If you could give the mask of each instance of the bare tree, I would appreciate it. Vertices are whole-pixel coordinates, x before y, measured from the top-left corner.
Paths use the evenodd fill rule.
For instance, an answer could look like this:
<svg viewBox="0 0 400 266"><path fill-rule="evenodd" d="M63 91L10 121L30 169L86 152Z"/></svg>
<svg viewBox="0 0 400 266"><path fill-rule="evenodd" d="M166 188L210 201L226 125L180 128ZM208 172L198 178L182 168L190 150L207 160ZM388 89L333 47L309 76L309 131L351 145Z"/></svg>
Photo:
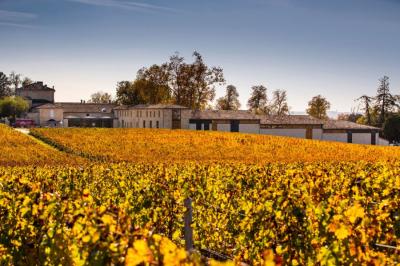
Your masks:
<svg viewBox="0 0 400 266"><path fill-rule="evenodd" d="M10 83L14 86L14 94L15 92L19 87L22 82L21 78L21 74L18 74L13 71L12 71L10 75L9 74L9 79Z"/></svg>
<svg viewBox="0 0 400 266"><path fill-rule="evenodd" d="M273 114L275 114L280 116L289 114L289 107L287 101L287 92L284 90L275 90L273 93L273 100L270 108Z"/></svg>
<svg viewBox="0 0 400 266"><path fill-rule="evenodd" d="M357 101L360 101L363 105L362 109L365 113L366 121L367 125L371 125L372 121L371 116L371 108L373 99L374 98L366 95L364 95L357 99Z"/></svg>
<svg viewBox="0 0 400 266"><path fill-rule="evenodd" d="M388 117L388 114L393 110L395 106L398 106L396 97L391 94L390 92L390 88L389 77L385 76L379 80L380 84L378 88L376 97L375 98L375 103L376 107L379 111L379 115L378 126L382 126L385 121Z"/></svg>
<svg viewBox="0 0 400 266"><path fill-rule="evenodd" d="M102 90L91 95L91 97L89 101L87 102L91 103L95 103L100 104L111 103L112 102L112 98L111 94L102 92Z"/></svg>

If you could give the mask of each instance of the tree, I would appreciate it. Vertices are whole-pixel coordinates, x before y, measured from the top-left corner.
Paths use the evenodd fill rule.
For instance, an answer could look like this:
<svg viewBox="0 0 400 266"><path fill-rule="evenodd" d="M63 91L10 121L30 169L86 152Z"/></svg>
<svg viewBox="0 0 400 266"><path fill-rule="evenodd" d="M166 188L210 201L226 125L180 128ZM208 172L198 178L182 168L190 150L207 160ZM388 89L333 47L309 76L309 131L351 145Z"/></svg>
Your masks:
<svg viewBox="0 0 400 266"><path fill-rule="evenodd" d="M122 82L118 82L116 92L116 98L118 103L124 105L134 105L139 104L140 100L138 93L134 88L132 83L129 81L120 81Z"/></svg>
<svg viewBox="0 0 400 266"><path fill-rule="evenodd" d="M10 75L9 74L9 79L10 83L14 86L14 94L15 92L19 87L21 83L21 74L18 74L13 71L12 71Z"/></svg>
<svg viewBox="0 0 400 266"><path fill-rule="evenodd" d="M188 65L184 62L184 58L179 55L179 53L175 53L174 55L170 57L170 61L166 64L168 73L168 85L171 91L172 96L175 100L175 103L179 105L185 105L184 101L185 87L188 84L187 79Z"/></svg>
<svg viewBox="0 0 400 266"><path fill-rule="evenodd" d="M222 85L225 81L222 68L218 67L209 67L205 64L203 59L200 53L194 51L193 55L195 59L193 63L188 66L186 65L182 75L183 80L182 83L187 86L184 97L186 97L186 106L194 110L205 109L209 102L215 98L215 87L217 84Z"/></svg>
<svg viewBox="0 0 400 266"><path fill-rule="evenodd" d="M0 72L0 99L11 95L11 91L10 86L11 84L9 78L2 72Z"/></svg>
<svg viewBox="0 0 400 266"><path fill-rule="evenodd" d="M170 101L170 93L169 89L167 85L160 85L148 80L144 79L136 79L133 83L128 81L123 81L118 83L117 88L117 102L124 105L150 104L154 104L165 103ZM141 78L143 76L137 75Z"/></svg>
<svg viewBox="0 0 400 266"><path fill-rule="evenodd" d="M377 96L376 94L375 100L376 104L375 105L379 112L378 126L382 126L387 118L390 112L393 111L394 107L397 106L396 100L397 102L396 96L393 96L390 92L390 88L389 77L385 76L379 80L380 84L377 91Z"/></svg>
<svg viewBox="0 0 400 266"><path fill-rule="evenodd" d="M364 95L357 99L359 102L360 100L363 105L362 110L364 110L365 114L366 122L367 125L372 125L371 110L372 103L373 99L374 98L366 95Z"/></svg>
<svg viewBox="0 0 400 266"><path fill-rule="evenodd" d="M231 85L228 85L226 89L226 94L225 96L218 99L216 108L219 110L236 110L240 109L241 103L240 105L239 98L238 100L239 95L235 86Z"/></svg>
<svg viewBox="0 0 400 266"><path fill-rule="evenodd" d="M341 120L348 121L356 123L361 120L359 119L364 117L363 116L363 115L358 113L352 112L349 114L339 114L337 120Z"/></svg>
<svg viewBox="0 0 400 266"><path fill-rule="evenodd" d="M259 86L254 86L250 89L252 89L251 96L248 101L247 105L248 105L250 111L256 114L268 113L267 88L262 85L257 85Z"/></svg>
<svg viewBox="0 0 400 266"><path fill-rule="evenodd" d="M287 92L284 90L275 90L273 93L273 101L270 108L273 114L280 116L284 115L288 115L289 111L289 107L287 101Z"/></svg>
<svg viewBox="0 0 400 266"><path fill-rule="evenodd" d="M92 103L96 103L100 104L111 103L112 101L112 95L108 93L105 93L101 91L100 91L91 95L91 99L87 102Z"/></svg>
<svg viewBox="0 0 400 266"><path fill-rule="evenodd" d="M143 79L136 79L132 85L133 86L133 90L137 92L138 98L139 96L138 102L142 104L154 104L165 103L169 101L170 101L170 92L168 86L165 84L157 84L151 81L150 81Z"/></svg>
<svg viewBox="0 0 400 266"><path fill-rule="evenodd" d="M196 109L203 109L215 98L215 86L218 84L222 84L226 81L223 76L223 70L218 67L208 67L204 62L202 57L199 52L194 52L193 55L195 59L193 63L189 64L185 63L183 57L180 57L178 53L170 57L170 61L161 65L154 65L149 68L142 68L138 73L137 80L145 80L153 83L162 88L168 88L169 94L173 103Z"/></svg>
<svg viewBox="0 0 400 266"><path fill-rule="evenodd" d="M384 124L384 135L390 143L396 142L399 143L400 141L400 115L396 115L387 119Z"/></svg>
<svg viewBox="0 0 400 266"><path fill-rule="evenodd" d="M14 122L16 117L20 116L29 109L29 105L28 104L23 98L19 97L16 97L11 96L7 97L3 98L5 99L0 100L0 117L4 117L11 118Z"/></svg>
<svg viewBox="0 0 400 266"><path fill-rule="evenodd" d="M313 97L311 101L308 104L307 114L308 114L313 117L320 119L328 119L327 112L330 108L330 103L327 101L328 100L320 95L316 95L318 96Z"/></svg>
<svg viewBox="0 0 400 266"><path fill-rule="evenodd" d="M25 77L22 82L22 87L25 87L33 83L34 82L30 79L31 78Z"/></svg>

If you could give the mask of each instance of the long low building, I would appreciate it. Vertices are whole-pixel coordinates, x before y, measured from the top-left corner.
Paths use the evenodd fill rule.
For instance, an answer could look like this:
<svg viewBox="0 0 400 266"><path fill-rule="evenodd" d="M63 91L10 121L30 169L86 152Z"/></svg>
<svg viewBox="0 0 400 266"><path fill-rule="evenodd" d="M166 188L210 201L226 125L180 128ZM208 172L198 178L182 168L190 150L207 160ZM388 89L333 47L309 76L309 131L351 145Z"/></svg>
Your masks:
<svg viewBox="0 0 400 266"><path fill-rule="evenodd" d="M358 124L346 121L330 120L321 120L305 115L270 116L264 115L257 115L247 111L230 111L218 110L192 111L185 107L177 105L138 105L134 106L121 106L114 109L115 118L114 127L137 128L157 128L180 129L203 130L260 134L282 136L320 140L335 141L359 144L382 145L387 145L386 141L379 138L380 129L373 127Z"/></svg>
<svg viewBox="0 0 400 266"><path fill-rule="evenodd" d="M25 118L33 120L37 126L46 127L103 127L146 128L186 129L249 133L292 137L363 144L380 145L387 145L388 142L379 138L380 129L346 121L328 120L320 120L304 115L273 116L257 115L247 111L216 111L212 110L198 111L193 111L183 106L167 104L124 106L118 106L114 104L100 104L80 102L81 103L72 103L54 102L55 87L50 88L42 82L37 82L17 89L17 95L25 98L31 107Z"/></svg>

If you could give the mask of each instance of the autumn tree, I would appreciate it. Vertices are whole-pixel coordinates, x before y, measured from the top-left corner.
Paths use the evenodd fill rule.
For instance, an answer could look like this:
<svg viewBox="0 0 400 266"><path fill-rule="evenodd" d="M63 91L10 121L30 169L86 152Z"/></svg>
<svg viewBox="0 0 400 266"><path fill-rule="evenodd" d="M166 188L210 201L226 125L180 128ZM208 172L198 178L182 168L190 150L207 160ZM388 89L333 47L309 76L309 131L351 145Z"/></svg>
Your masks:
<svg viewBox="0 0 400 266"><path fill-rule="evenodd" d="M2 72L0 72L0 99L11 95L11 89L10 87L11 83L8 77Z"/></svg>
<svg viewBox="0 0 400 266"><path fill-rule="evenodd" d="M167 68L168 80L168 85L171 91L171 95L175 101L176 104L181 105L186 105L185 100L185 91L188 85L188 75L189 69L188 65L184 62L184 58L179 55L179 53L175 53L174 55L170 57L170 61L168 63L164 64Z"/></svg>
<svg viewBox="0 0 400 266"><path fill-rule="evenodd" d="M87 102L92 103L103 104L107 103L111 103L112 101L112 95L108 93L100 91L93 94L92 93L90 100Z"/></svg>
<svg viewBox="0 0 400 266"><path fill-rule="evenodd" d="M236 87L232 85L228 85L226 89L226 93L225 96L221 97L217 100L216 108L219 110L239 110L241 105L238 98L239 97L239 93L237 91Z"/></svg>
<svg viewBox="0 0 400 266"><path fill-rule="evenodd" d="M135 105L140 103L140 96L138 92L134 89L133 84L132 82L128 81L120 81L122 82L118 82L116 92L116 99L117 103L124 105Z"/></svg>
<svg viewBox="0 0 400 266"><path fill-rule="evenodd" d="M187 102L186 106L194 110L205 109L210 101L212 101L215 97L215 89L216 85L222 85L225 81L222 68L218 67L208 67L204 62L203 58L200 53L194 51L193 55L195 59L193 63L189 65L187 65L185 71L183 72L184 84L188 86L184 96Z"/></svg>
<svg viewBox="0 0 400 266"><path fill-rule="evenodd" d="M289 114L289 107L287 101L287 92L284 90L275 90L273 93L273 97L270 109L273 115L274 114L280 116Z"/></svg>
<svg viewBox="0 0 400 266"><path fill-rule="evenodd" d="M205 109L215 97L215 86L223 84L225 81L222 69L218 67L208 67L205 63L200 53L194 51L194 62L189 64L184 62L184 58L176 54L170 57L170 61L160 65L153 65L148 68L143 68L138 71L136 80L144 85L144 81L151 82L146 84L152 88L157 88L157 92L162 94L161 100L170 98L170 102L188 107L192 109Z"/></svg>
<svg viewBox="0 0 400 266"><path fill-rule="evenodd" d="M257 85L259 86L254 86L250 89L252 89L251 95L249 99L247 104L250 111L256 114L263 114L268 113L268 106L267 89L266 87L262 85Z"/></svg>
<svg viewBox="0 0 400 266"><path fill-rule="evenodd" d="M382 126L387 118L390 112L393 111L395 106L399 106L396 104L397 100L396 96L392 95L389 88L390 84L389 81L389 77L385 76L379 80L380 85L379 86L377 91L377 95L375 97L375 105L378 110L379 110L379 114L378 125Z"/></svg>
<svg viewBox="0 0 400 266"><path fill-rule="evenodd" d="M311 101L309 101L308 105L308 109L305 111L311 116L320 119L328 119L327 112L330 108L330 104L327 100L327 99L320 95L316 95L318 96L313 97Z"/></svg>

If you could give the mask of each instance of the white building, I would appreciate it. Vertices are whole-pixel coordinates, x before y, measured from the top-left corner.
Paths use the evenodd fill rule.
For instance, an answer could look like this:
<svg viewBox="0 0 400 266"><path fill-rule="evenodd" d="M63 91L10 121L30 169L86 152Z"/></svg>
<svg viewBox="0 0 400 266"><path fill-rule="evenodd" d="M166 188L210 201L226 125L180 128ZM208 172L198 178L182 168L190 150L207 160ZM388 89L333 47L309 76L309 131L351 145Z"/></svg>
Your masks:
<svg viewBox="0 0 400 266"><path fill-rule="evenodd" d="M272 135L321 140L345 142L349 143L379 145L385 145L385 141L379 138L379 128L362 125L346 121L330 120L321 120L305 115L271 116L261 115L256 115L248 111L230 111L216 110L193 111L185 107L177 105L167 105L160 104L156 105L121 106L114 109L115 120L114 127L139 128L156 128L179 129L204 130Z"/></svg>

